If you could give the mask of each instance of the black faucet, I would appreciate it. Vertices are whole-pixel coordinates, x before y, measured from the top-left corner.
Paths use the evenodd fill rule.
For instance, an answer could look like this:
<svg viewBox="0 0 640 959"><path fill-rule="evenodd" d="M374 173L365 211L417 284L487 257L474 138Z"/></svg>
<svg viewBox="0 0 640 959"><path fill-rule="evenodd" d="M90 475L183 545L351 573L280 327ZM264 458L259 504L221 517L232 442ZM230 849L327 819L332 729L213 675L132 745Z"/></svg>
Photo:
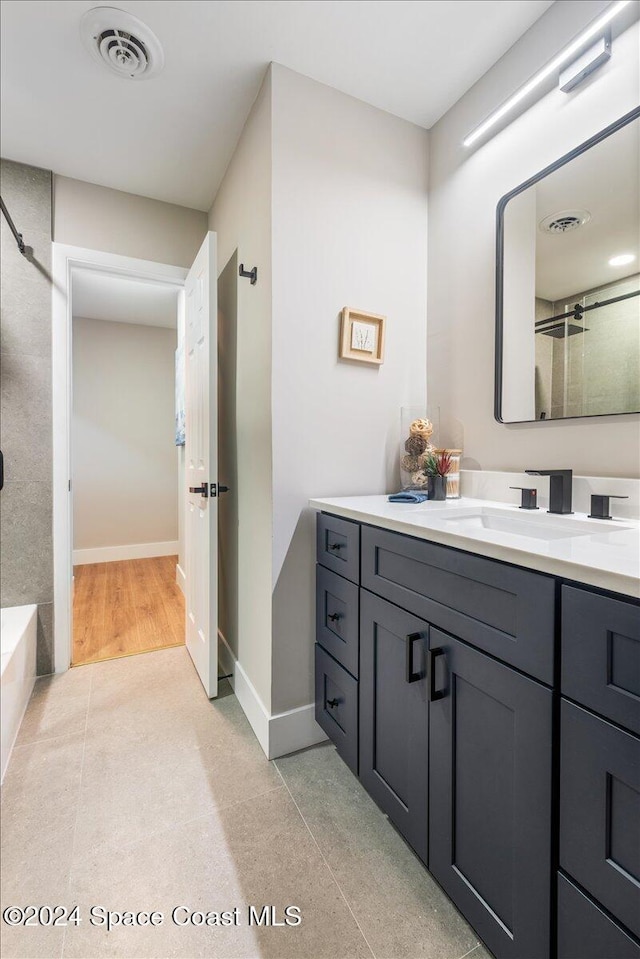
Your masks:
<svg viewBox="0 0 640 959"><path fill-rule="evenodd" d="M572 470L568 469L553 469L551 470L525 470L526 474L531 475L550 476L549 513L562 514L572 514Z"/></svg>

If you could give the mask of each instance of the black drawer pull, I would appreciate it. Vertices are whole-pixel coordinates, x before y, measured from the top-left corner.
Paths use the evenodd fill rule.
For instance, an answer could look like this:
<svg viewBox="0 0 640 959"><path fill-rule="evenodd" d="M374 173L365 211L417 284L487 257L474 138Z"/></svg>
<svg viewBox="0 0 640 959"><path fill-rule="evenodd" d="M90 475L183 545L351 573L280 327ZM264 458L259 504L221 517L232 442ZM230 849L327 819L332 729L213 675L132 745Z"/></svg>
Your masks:
<svg viewBox="0 0 640 959"><path fill-rule="evenodd" d="M328 614L327 619L330 621L335 623L341 619L341 614L337 613L331 613L333 614Z"/></svg>
<svg viewBox="0 0 640 959"><path fill-rule="evenodd" d="M342 549L345 544L339 543L335 543L333 544L329 544L328 546L328 550L332 551L336 551Z"/></svg>
<svg viewBox="0 0 640 959"><path fill-rule="evenodd" d="M336 698L329 700L326 701L326 705L330 708L332 709L338 706L340 701Z"/></svg>
<svg viewBox="0 0 640 959"><path fill-rule="evenodd" d="M414 672L413 667L413 652L415 642L423 638L423 634L419 632L407 634L405 639L406 647L406 683L412 683L421 680L423 676L421 671Z"/></svg>
<svg viewBox="0 0 640 959"><path fill-rule="evenodd" d="M428 655L429 692L429 701L432 702L445 698L447 694L447 688L440 690L435 690L435 665L437 657L445 654L446 650L442 647L430 649Z"/></svg>

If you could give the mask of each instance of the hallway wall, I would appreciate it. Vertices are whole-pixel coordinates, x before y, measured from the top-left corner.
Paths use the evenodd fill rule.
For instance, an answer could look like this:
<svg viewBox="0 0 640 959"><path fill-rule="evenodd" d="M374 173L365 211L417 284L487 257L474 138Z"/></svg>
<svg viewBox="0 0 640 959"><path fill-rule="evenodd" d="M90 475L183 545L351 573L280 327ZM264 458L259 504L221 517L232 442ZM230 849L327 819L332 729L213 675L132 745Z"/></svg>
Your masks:
<svg viewBox="0 0 640 959"><path fill-rule="evenodd" d="M174 438L174 361L177 335L175 330L152 326L73 317L73 388L72 447L74 563L163 555L157 549L166 543L165 555L177 553L178 527L178 476ZM93 553L97 549L137 546L148 543L148 550L137 551L136 556L105 553L102 560Z"/></svg>
<svg viewBox="0 0 640 959"><path fill-rule="evenodd" d="M53 240L57 242L190 268L207 230L207 213L61 176L54 175Z"/></svg>
<svg viewBox="0 0 640 959"><path fill-rule="evenodd" d="M1 227L1 375L0 444L4 453L5 484L0 496L0 598L2 606L38 603L37 671L40 675L53 671L53 602L51 370L51 172L3 160L0 168L1 192L9 211L32 254L28 259L21 255L3 217Z"/></svg>

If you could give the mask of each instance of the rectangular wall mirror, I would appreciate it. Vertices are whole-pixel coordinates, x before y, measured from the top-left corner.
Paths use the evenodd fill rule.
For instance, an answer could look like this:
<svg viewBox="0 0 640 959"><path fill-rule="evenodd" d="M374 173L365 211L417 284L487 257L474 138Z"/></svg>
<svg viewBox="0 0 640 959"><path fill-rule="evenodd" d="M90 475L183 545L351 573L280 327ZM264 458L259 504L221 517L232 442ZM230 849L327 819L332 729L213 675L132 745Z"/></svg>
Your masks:
<svg viewBox="0 0 640 959"><path fill-rule="evenodd" d="M636 109L502 198L497 209L496 364L495 417L505 423L640 412L640 109Z"/></svg>

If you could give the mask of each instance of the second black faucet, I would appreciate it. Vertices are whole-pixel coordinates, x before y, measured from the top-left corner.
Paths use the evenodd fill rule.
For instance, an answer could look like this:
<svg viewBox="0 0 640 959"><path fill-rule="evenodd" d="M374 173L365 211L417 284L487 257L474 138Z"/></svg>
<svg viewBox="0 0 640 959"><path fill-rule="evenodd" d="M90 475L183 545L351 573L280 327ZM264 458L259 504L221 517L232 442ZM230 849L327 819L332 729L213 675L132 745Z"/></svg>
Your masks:
<svg viewBox="0 0 640 959"><path fill-rule="evenodd" d="M525 470L527 475L531 475L550 476L549 506L548 512L558 514L572 514L572 469L553 469L551 470Z"/></svg>

